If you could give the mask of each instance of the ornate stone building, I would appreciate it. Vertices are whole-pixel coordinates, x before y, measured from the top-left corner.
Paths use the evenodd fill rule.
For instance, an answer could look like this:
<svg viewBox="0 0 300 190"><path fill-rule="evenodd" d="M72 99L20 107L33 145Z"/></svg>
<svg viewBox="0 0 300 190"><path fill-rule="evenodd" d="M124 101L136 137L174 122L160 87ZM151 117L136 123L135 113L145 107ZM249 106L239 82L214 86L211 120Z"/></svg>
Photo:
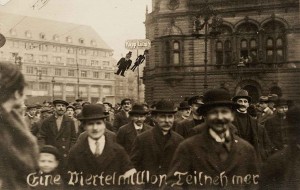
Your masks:
<svg viewBox="0 0 300 190"><path fill-rule="evenodd" d="M219 0L152 0L152 12L146 15L146 38L152 42L149 56L144 70L145 100L150 102L165 98L170 98L178 103L185 97L202 94L207 89L222 87L229 90L232 95L241 88L248 90L256 102L260 96L275 93L290 99L300 102L300 35L299 4L298 0ZM205 27L200 30L200 34L197 39L195 35L197 25L202 26L207 10L213 10L216 17L210 17L208 22L213 23L211 18L223 19L216 28L213 24L207 25L207 51L205 51ZM194 22L198 15L200 23ZM205 64L205 53L207 53L207 64ZM214 31L217 35L211 35Z"/></svg>

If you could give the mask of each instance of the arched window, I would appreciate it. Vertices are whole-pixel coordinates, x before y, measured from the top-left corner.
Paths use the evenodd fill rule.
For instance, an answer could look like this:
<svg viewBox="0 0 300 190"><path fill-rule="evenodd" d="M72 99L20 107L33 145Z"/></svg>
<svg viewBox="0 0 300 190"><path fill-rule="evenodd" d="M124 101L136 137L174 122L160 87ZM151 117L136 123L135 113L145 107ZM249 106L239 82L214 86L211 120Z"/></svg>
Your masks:
<svg viewBox="0 0 300 190"><path fill-rule="evenodd" d="M165 41L165 62L166 64L170 64L170 42L169 41Z"/></svg>
<svg viewBox="0 0 300 190"><path fill-rule="evenodd" d="M225 64L228 65L232 64L232 47L231 42L230 40L226 40L224 44L225 60Z"/></svg>
<svg viewBox="0 0 300 190"><path fill-rule="evenodd" d="M175 65L179 65L180 63L180 43L178 41L174 41L176 42L173 42L173 64Z"/></svg>
<svg viewBox="0 0 300 190"><path fill-rule="evenodd" d="M221 41L217 41L216 44L216 49L215 47L216 51L216 64L218 65L222 65L223 63L223 43Z"/></svg>
<svg viewBox="0 0 300 190"><path fill-rule="evenodd" d="M262 26L264 31L265 46L266 62L271 63L278 63L283 62L285 61L286 41L285 43L286 34L286 30L284 24L278 21L274 20L268 22Z"/></svg>
<svg viewBox="0 0 300 190"><path fill-rule="evenodd" d="M225 64L228 65L232 64L232 36L231 38L232 33L232 29L230 26L226 25L221 25L219 30L221 33L218 37L218 39L215 44L215 56L216 60L215 61L218 68L220 68L220 66Z"/></svg>

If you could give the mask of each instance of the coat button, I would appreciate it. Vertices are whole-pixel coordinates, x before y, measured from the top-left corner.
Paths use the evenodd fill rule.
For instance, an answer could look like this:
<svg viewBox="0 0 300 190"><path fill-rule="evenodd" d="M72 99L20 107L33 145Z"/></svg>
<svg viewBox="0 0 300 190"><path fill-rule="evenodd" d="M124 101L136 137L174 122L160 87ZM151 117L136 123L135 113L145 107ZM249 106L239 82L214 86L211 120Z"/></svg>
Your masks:
<svg viewBox="0 0 300 190"><path fill-rule="evenodd" d="M67 157L67 154L62 155L65 157Z"/></svg>
<svg viewBox="0 0 300 190"><path fill-rule="evenodd" d="M67 147L63 146L61 147L64 149Z"/></svg>
<svg viewBox="0 0 300 190"><path fill-rule="evenodd" d="M65 141L65 138L62 138L62 141Z"/></svg>
<svg viewBox="0 0 300 190"><path fill-rule="evenodd" d="M161 165L159 165L159 169L161 169Z"/></svg>

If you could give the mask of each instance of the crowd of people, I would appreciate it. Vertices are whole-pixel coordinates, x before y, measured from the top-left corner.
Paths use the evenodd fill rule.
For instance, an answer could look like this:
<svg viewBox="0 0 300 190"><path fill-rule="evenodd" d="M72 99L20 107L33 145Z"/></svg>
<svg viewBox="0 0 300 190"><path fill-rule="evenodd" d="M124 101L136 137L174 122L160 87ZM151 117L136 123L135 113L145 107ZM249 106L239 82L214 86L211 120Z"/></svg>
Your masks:
<svg viewBox="0 0 300 190"><path fill-rule="evenodd" d="M81 99L71 102L60 99L52 101L46 101L41 105L34 104L23 107L25 82L24 78L18 69L11 65L0 63L0 131L0 144L1 148L0 161L0 189L140 189L300 189L300 183L300 137L300 107L291 100L287 100L274 94L259 97L259 103L254 103L246 90L241 90L233 96L225 89L209 89L202 95L186 98L176 106L172 101L162 99L150 105L143 103L134 103L131 99L125 98L114 107L108 102L99 102L95 103L85 102Z"/></svg>

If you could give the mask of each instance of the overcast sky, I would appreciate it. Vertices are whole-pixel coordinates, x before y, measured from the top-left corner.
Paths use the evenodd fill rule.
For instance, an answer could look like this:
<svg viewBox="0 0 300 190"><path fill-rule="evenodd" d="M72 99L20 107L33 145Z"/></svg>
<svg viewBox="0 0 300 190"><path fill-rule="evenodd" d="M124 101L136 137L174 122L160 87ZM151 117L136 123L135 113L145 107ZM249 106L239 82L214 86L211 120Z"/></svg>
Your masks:
<svg viewBox="0 0 300 190"><path fill-rule="evenodd" d="M145 25L144 27L146 5L148 5L150 12L151 10L151 0L48 0L48 3L40 9L33 9L32 7L36 2L42 0L10 0L10 2L3 6L0 5L0 11L3 11L23 15L43 18L80 24L88 25L92 26L114 51L114 58L119 59L122 53L124 55L129 51L124 48L125 40L130 39L145 39Z"/></svg>

